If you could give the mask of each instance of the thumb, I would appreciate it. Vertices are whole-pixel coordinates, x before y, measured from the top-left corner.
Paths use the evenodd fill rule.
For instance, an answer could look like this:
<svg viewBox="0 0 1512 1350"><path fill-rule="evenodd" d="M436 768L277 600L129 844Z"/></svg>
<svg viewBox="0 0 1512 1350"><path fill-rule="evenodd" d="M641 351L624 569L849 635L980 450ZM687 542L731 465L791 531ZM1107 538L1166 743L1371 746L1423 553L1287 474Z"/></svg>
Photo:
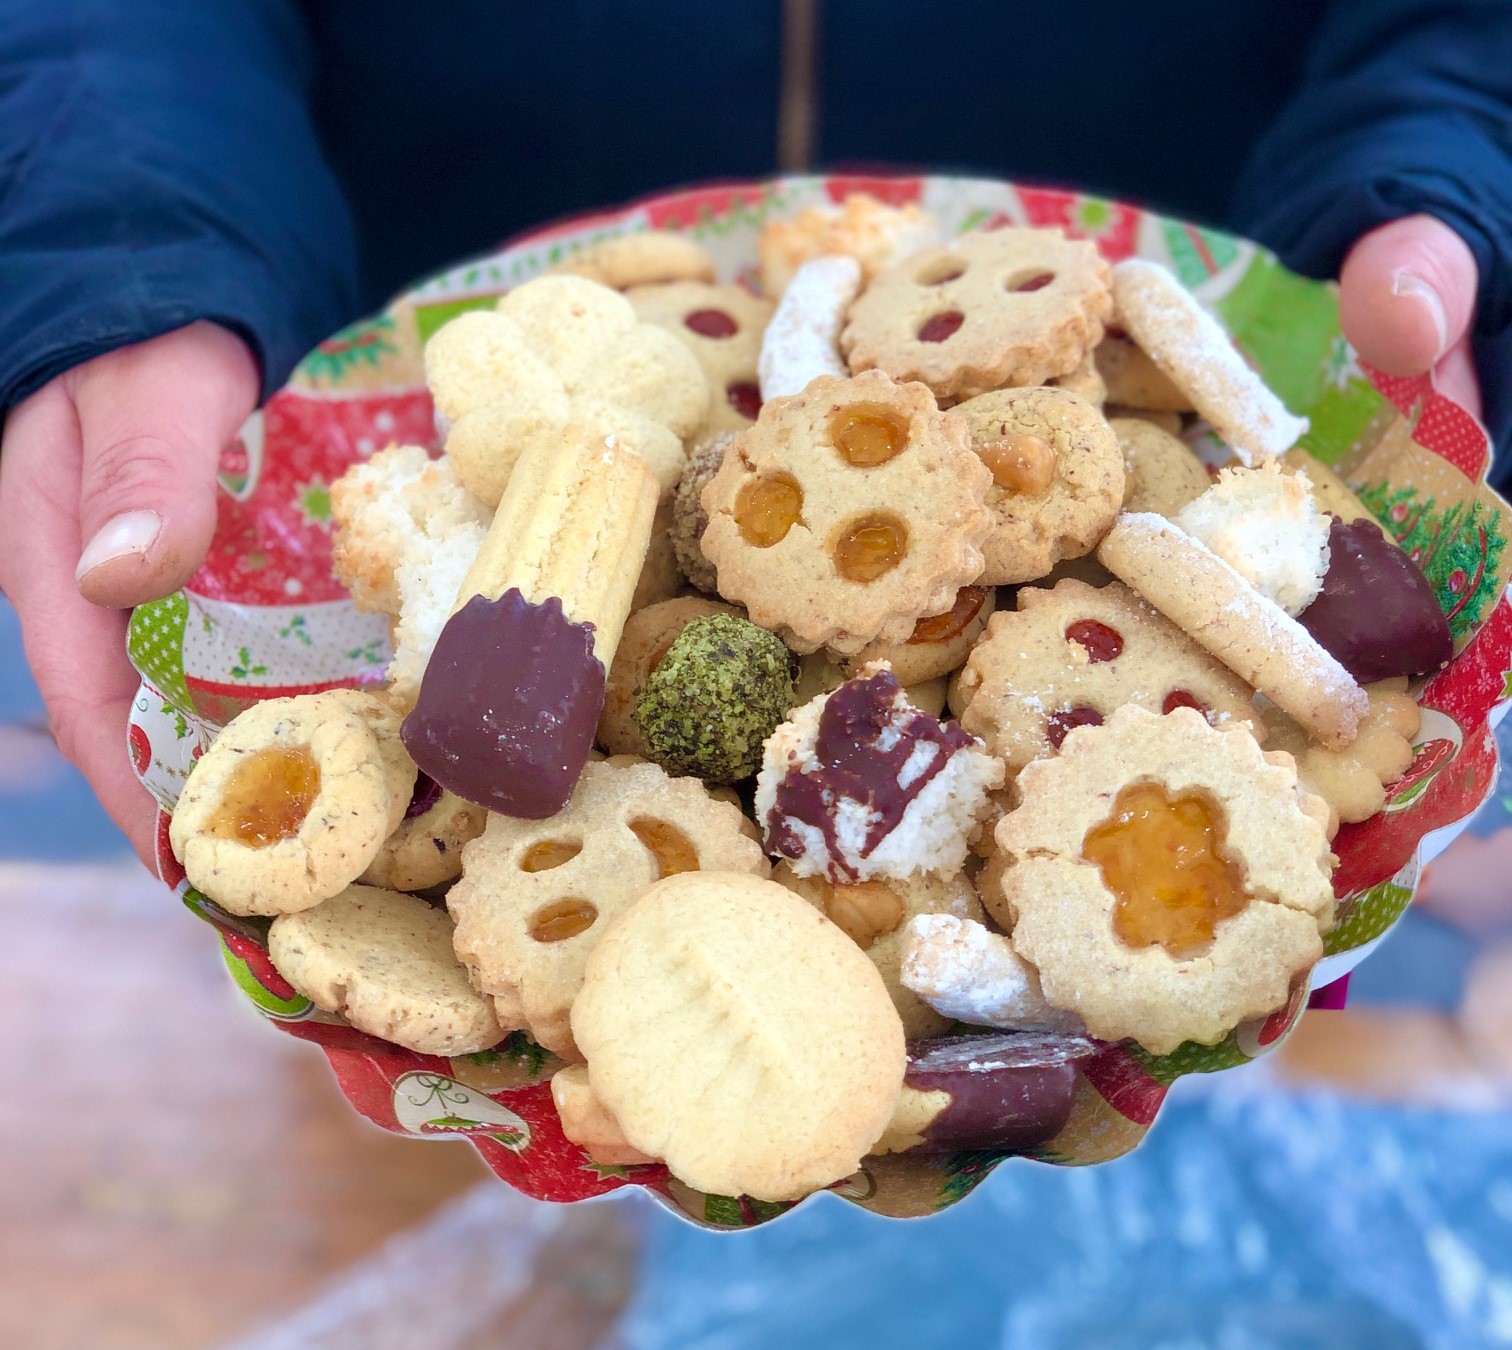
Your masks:
<svg viewBox="0 0 1512 1350"><path fill-rule="evenodd" d="M1409 376L1427 373L1462 339L1473 316L1479 273L1471 250L1454 230L1433 216L1417 215L1384 224L1359 239L1346 257L1340 274L1340 319L1345 336L1365 360L1390 376Z"/></svg>
<svg viewBox="0 0 1512 1350"><path fill-rule="evenodd" d="M245 344L228 330L207 322L199 322L151 340L111 352L76 368L63 378L76 408L82 450L82 476L79 515L82 549L75 577L82 596L99 605L122 608L169 595L191 577L208 549L216 524L216 470L220 453L255 407L259 382L256 362Z"/></svg>

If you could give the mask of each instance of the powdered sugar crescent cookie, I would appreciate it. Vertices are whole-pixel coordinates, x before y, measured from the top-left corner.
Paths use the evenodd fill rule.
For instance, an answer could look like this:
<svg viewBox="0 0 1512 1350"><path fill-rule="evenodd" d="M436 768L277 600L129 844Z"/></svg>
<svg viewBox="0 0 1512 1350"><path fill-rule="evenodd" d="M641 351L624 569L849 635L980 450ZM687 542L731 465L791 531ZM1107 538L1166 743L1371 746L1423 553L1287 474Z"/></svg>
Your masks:
<svg viewBox="0 0 1512 1350"><path fill-rule="evenodd" d="M446 791L422 775L404 818L383 842L378 853L359 879L365 884L403 892L422 891L455 879L461 872L461 848L483 832L487 811Z"/></svg>
<svg viewBox="0 0 1512 1350"><path fill-rule="evenodd" d="M626 293L640 320L667 330L689 348L703 370L710 389L709 410L700 430L704 433L745 429L754 421L762 401L757 371L764 333L773 315L773 303L753 296L741 286L717 286L687 281L634 288Z"/></svg>
<svg viewBox="0 0 1512 1350"><path fill-rule="evenodd" d="M1124 585L1113 583L1098 588L1067 578L1048 590L1026 586L1017 593L1015 610L996 612L958 679L952 698L964 729L977 736L1014 771L1058 749L1071 728L1107 721L1121 707L1132 704L1158 714L1179 707L1197 707L1218 724L1234 721L1257 726L1249 688Z"/></svg>
<svg viewBox="0 0 1512 1350"><path fill-rule="evenodd" d="M776 1201L796 1199L851 1174L890 1120L902 1086L905 1057L903 1029L878 971L851 939L808 904L775 883L752 876L701 873L670 877L656 884L614 922L588 960L582 991L573 1009L572 1030L587 1059L590 1084L636 1150L664 1159L675 1177L701 1191Z"/></svg>
<svg viewBox="0 0 1512 1350"><path fill-rule="evenodd" d="M456 922L456 949L477 989L496 997L503 1017L515 1012L537 1042L568 1060L579 1058L567 1019L590 953L611 921L660 877L700 869L767 875L767 863L749 825L735 806L711 798L696 779L670 778L656 765L619 759L586 764L569 803L557 815L541 821L490 815L484 834L463 849L463 877L448 891L447 906Z"/></svg>
<svg viewBox="0 0 1512 1350"><path fill-rule="evenodd" d="M911 921L920 916L944 916L953 921L980 921L984 914L969 880L959 874L948 876L916 874L900 879L836 885L821 877L798 878L787 863L778 863L772 878L816 907L855 941L878 969L909 1038L938 1035L948 1029L952 1019L938 1013L902 983L901 971L905 937Z"/></svg>
<svg viewBox="0 0 1512 1350"><path fill-rule="evenodd" d="M1284 1006L1296 979L1322 956L1321 936L1333 926L1332 859L1325 836L1326 806L1299 786L1290 756L1264 753L1248 733L1214 729L1190 708L1161 717L1131 706L1118 712L1105 726L1072 731L1059 755L1027 766L1017 781L1021 804L998 824L996 841L1009 860L1002 880L1006 900L1018 917L1010 937L1015 950L1036 967L1048 1003L1079 1014L1094 1037L1114 1041L1131 1036L1153 1054L1167 1054L1186 1041L1213 1045L1239 1023Z"/></svg>
<svg viewBox="0 0 1512 1350"><path fill-rule="evenodd" d="M365 870L390 832L398 795L407 801L414 784L414 765L408 764L408 782L396 777L400 766L365 713L371 710L345 691L260 701L229 723L191 772L172 817L169 840L191 883L221 907L240 915L276 915L310 908L342 890Z"/></svg>
<svg viewBox="0 0 1512 1350"><path fill-rule="evenodd" d="M775 300L783 296L797 273L805 263L821 256L847 256L857 261L867 279L920 249L937 241L938 233L936 219L913 202L900 207L889 206L870 194L856 193L848 195L839 207L808 207L791 220L769 220L756 241L763 294Z"/></svg>
<svg viewBox="0 0 1512 1350"><path fill-rule="evenodd" d="M1191 401L1144 351L1126 336L1110 329L1092 353L1095 367L1104 382L1106 402L1129 408L1153 412L1177 414L1193 410Z"/></svg>
<svg viewBox="0 0 1512 1350"><path fill-rule="evenodd" d="M910 687L933 681L949 674L961 666L983 631L994 607L994 592L990 587L970 586L959 589L949 610L918 620L911 635L902 642L873 643L851 657L837 652L828 654L843 679L872 663L885 663L903 685Z"/></svg>
<svg viewBox="0 0 1512 1350"><path fill-rule="evenodd" d="M633 287L678 282L697 282L712 283L715 279L715 267L707 251L697 242L683 235L658 230L596 240L549 269L550 273L580 276L615 290L623 291Z"/></svg>
<svg viewBox="0 0 1512 1350"><path fill-rule="evenodd" d="M1113 268L1113 288L1120 320L1139 347L1144 350L1247 466L1284 454L1308 430L1308 419L1293 416L1245 363L1216 319L1162 266L1140 259L1127 259Z"/></svg>
<svg viewBox="0 0 1512 1350"><path fill-rule="evenodd" d="M1268 704L1260 711L1267 730L1266 749L1285 751L1295 759L1300 784L1324 800L1330 808L1329 839L1333 838L1340 824L1364 821L1384 808L1387 786L1397 780L1411 764L1414 757L1413 739L1421 722L1419 707L1408 692L1405 676L1365 686L1370 705L1353 742L1343 750L1330 750L1319 744L1279 708Z"/></svg>
<svg viewBox="0 0 1512 1350"><path fill-rule="evenodd" d="M853 305L840 343L853 371L878 368L900 381L920 380L942 398L963 398L1010 386L1032 386L1074 370L1101 338L1112 307L1108 266L1091 242L1066 240L1060 230L1005 229L967 234L950 243L917 253L877 277Z"/></svg>
<svg viewBox="0 0 1512 1350"><path fill-rule="evenodd" d="M970 428L972 448L992 473L993 483L987 499L994 526L983 546L985 562L981 580L985 585L1015 584L1043 577L1060 559L1084 555L1094 547L1115 519L1124 495L1124 470L1117 437L1099 411L1079 396L1058 388L1002 389L961 403L953 410Z"/></svg>
<svg viewBox="0 0 1512 1350"><path fill-rule="evenodd" d="M725 432L702 438L690 452L687 465L679 480L673 501L670 537L679 568L689 583L708 595L717 592L717 573L702 552L701 539L709 521L701 503L702 491L716 474L729 447L735 439L735 433Z"/></svg>
<svg viewBox="0 0 1512 1350"><path fill-rule="evenodd" d="M1123 454L1126 478L1123 509L1132 512L1147 512L1170 517L1207 490L1213 481L1201 460L1180 440L1146 419L1118 417L1109 420Z"/></svg>
<svg viewBox="0 0 1512 1350"><path fill-rule="evenodd" d="M1097 555L1106 566L1215 657L1272 700L1330 749L1348 746L1369 706L1368 698L1343 667L1295 619L1245 581L1229 564L1170 522L1151 514L1124 514L1100 546Z"/></svg>
<svg viewBox="0 0 1512 1350"><path fill-rule="evenodd" d="M874 640L904 641L921 617L949 609L959 588L976 580L983 564L979 545L992 524L985 500L992 475L970 451L965 423L940 411L923 385L897 385L878 371L845 380L820 377L799 396L766 403L757 424L738 438L701 496L709 520L700 547L717 572L720 595L745 606L754 622L778 632L801 654L825 645L841 652L856 652Z"/></svg>
<svg viewBox="0 0 1512 1350"><path fill-rule="evenodd" d="M504 1035L488 1000L472 988L452 949L452 926L444 911L414 897L370 886L352 885L313 908L275 918L268 935L269 956L278 972L297 990L325 1011L341 1014L354 1028L419 1053L448 1056L477 1052L495 1045Z"/></svg>
<svg viewBox="0 0 1512 1350"><path fill-rule="evenodd" d="M848 309L860 290L862 274L859 262L848 256L823 256L804 263L787 288L763 337L758 365L760 389L764 399L799 395L815 377L826 374L842 379L850 373L839 349L839 337Z"/></svg>

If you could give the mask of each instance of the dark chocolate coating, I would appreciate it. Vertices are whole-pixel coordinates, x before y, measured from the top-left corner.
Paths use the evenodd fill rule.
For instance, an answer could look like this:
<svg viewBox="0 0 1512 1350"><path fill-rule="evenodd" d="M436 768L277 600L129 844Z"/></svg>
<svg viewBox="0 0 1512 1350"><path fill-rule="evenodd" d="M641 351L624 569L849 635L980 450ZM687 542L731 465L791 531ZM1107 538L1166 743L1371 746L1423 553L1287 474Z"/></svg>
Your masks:
<svg viewBox="0 0 1512 1350"><path fill-rule="evenodd" d="M1450 660L1454 651L1449 627L1430 583L1414 562L1366 518L1347 524L1334 517L1329 531L1330 560L1320 594L1297 619L1361 685L1400 675L1410 676L1436 670Z"/></svg>
<svg viewBox="0 0 1512 1350"><path fill-rule="evenodd" d="M920 1091L949 1093L951 1100L923 1131L924 1142L913 1151L997 1150L1022 1151L1047 1142L1063 1129L1071 1113L1077 1063L1098 1051L1097 1043L1086 1038L1033 1032L995 1033L910 1041L904 1084Z"/></svg>
<svg viewBox="0 0 1512 1350"><path fill-rule="evenodd" d="M605 669L594 653L593 626L570 621L556 596L537 606L512 587L495 601L476 595L446 622L425 672L416 706L402 725L402 741L421 771L458 796L501 814L532 819L553 816L569 799L589 752L604 698Z"/></svg>

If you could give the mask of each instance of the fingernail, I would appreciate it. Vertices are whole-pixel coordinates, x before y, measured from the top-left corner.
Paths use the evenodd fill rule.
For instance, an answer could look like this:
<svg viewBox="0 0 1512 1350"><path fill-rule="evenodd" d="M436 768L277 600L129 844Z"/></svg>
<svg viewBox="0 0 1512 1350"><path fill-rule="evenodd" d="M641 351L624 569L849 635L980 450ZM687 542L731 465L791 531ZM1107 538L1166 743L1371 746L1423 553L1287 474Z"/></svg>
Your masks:
<svg viewBox="0 0 1512 1350"><path fill-rule="evenodd" d="M1433 359L1435 363L1444 355L1449 345L1447 314L1442 300L1436 289L1424 279L1408 271L1399 270L1393 274L1392 290L1395 295L1412 297L1422 302L1430 315L1437 335L1437 348Z"/></svg>
<svg viewBox="0 0 1512 1350"><path fill-rule="evenodd" d="M151 510L133 510L118 514L99 530L83 550L76 571L76 581L82 581L85 576L100 566L131 554L145 555L158 537L163 523L159 514Z"/></svg>

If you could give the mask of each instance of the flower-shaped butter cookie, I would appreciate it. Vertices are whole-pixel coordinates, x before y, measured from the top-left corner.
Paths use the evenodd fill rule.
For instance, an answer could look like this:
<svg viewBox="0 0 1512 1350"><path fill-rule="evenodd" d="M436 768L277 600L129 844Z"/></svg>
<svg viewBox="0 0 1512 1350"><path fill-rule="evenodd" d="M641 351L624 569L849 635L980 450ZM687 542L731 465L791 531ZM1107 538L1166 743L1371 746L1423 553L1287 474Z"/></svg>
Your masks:
<svg viewBox="0 0 1512 1350"><path fill-rule="evenodd" d="M875 642L853 655L828 653L840 673L847 678L864 666L875 663L886 663L900 682L909 687L941 678L960 668L983 631L994 608L995 594L993 588L974 585L960 588L949 611L919 619L909 637L900 642Z"/></svg>
<svg viewBox="0 0 1512 1350"><path fill-rule="evenodd" d="M457 923L456 948L476 987L493 996L503 1022L527 1028L536 1041L567 1059L578 1058L568 1018L589 954L610 922L659 878L686 871L716 870L766 876L768 863L737 806L711 798L696 779L671 779L657 766L625 758L586 764L566 808L551 818L533 821L491 814L484 834L463 848L463 876L447 894L447 906Z"/></svg>
<svg viewBox="0 0 1512 1350"><path fill-rule="evenodd" d="M687 346L703 370L710 389L710 403L702 434L745 429L755 420L762 400L757 370L764 332L772 317L774 306L738 286L713 286L691 280L661 285L635 287L626 294L640 320L664 328Z"/></svg>
<svg viewBox="0 0 1512 1350"><path fill-rule="evenodd" d="M665 490L673 486L685 462L681 439L696 429L707 415L708 383L691 352L662 328L640 322L625 296L579 276L546 276L504 295L494 311L468 311L437 331L425 349L426 376L440 420L447 429L446 448L461 482L488 506L496 506L515 462L529 444L557 438L569 422L595 438L611 437L646 460Z"/></svg>
<svg viewBox="0 0 1512 1350"><path fill-rule="evenodd" d="M966 401L953 410L969 425L973 449L992 472L993 486L987 498L995 523L983 547L985 564L981 580L986 584L1014 584L1041 579L1059 560L1086 555L1106 533L1118 514L1125 490L1124 466L1117 437L1097 407L1064 388L1001 389Z"/></svg>
<svg viewBox="0 0 1512 1350"><path fill-rule="evenodd" d="M797 652L810 652L822 645L850 654L875 641L906 641L920 618L950 610L960 587L976 580L982 565L980 545L992 523L984 503L992 475L969 448L964 423L940 412L923 385L898 385L878 371L846 380L820 376L799 396L766 403L757 424L737 439L701 497L710 521L702 539L702 551L716 570L721 595L745 606L754 622L779 631Z"/></svg>
<svg viewBox="0 0 1512 1350"><path fill-rule="evenodd" d="M997 843L1008 859L1001 886L1017 919L1010 938L1015 950L1036 967L1048 1003L1080 1015L1093 1036L1109 1041L1132 1037L1153 1054L1167 1054L1186 1041L1213 1045L1241 1022L1268 1014L1287 1003L1295 979L1322 956L1322 936L1334 925L1333 862L1325 835L1327 805L1300 787L1290 755L1264 753L1252 737L1239 729L1218 730L1189 708L1162 717L1130 706L1102 726L1073 731L1058 756L1029 765L1018 778L1020 805L997 825Z"/></svg>
<svg viewBox="0 0 1512 1350"><path fill-rule="evenodd" d="M853 370L879 368L899 380L922 380L942 399L967 397L1008 386L1033 386L1074 371L1100 340L1112 309L1109 268L1091 242L1066 240L1060 230L1006 229L966 234L951 243L915 253L876 278L853 305L840 342Z"/></svg>
<svg viewBox="0 0 1512 1350"><path fill-rule="evenodd" d="M1180 707L1196 708L1214 722L1256 724L1249 687L1121 583L1095 587L1067 578L1050 590L1026 587L1018 591L1015 611L997 611L954 686L962 728L980 738L1015 771L1059 748L1071 728L1104 722L1128 703L1159 714Z"/></svg>

